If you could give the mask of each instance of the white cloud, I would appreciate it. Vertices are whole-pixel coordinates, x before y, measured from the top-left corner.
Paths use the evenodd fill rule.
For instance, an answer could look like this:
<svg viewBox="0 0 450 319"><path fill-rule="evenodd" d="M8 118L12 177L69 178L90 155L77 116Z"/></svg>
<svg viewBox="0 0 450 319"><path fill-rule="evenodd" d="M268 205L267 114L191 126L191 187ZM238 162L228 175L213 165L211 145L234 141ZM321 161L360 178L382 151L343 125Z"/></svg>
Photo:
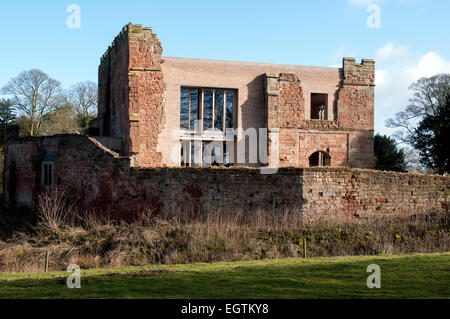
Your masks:
<svg viewBox="0 0 450 319"><path fill-rule="evenodd" d="M393 43L392 42L388 42L387 44L380 48L376 50L375 55L376 62L383 63L394 58L402 57L406 55L408 52L408 48L405 46L397 46Z"/></svg>
<svg viewBox="0 0 450 319"><path fill-rule="evenodd" d="M408 103L409 98L412 96L412 92L408 89L411 84L422 77L429 77L441 73L450 73L450 61L445 59L436 52L430 51L423 54L412 54L408 48L403 46L397 46L391 42L376 50L375 56L378 57L376 68L375 111L375 131L390 135L396 130L385 127L385 120L390 117L394 116L397 112L404 110Z"/></svg>

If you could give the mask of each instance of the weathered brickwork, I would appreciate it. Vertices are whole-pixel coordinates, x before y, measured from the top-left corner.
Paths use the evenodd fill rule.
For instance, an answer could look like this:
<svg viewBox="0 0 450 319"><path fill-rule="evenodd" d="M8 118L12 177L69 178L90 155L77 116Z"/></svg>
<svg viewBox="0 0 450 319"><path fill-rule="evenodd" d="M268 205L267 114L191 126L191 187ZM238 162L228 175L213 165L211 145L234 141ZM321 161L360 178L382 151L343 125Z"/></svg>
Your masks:
<svg viewBox="0 0 450 319"><path fill-rule="evenodd" d="M309 219L342 221L355 220L369 216L386 216L421 213L433 211L447 211L450 198L450 177L380 172L369 170L338 168L281 168L275 175L261 175L258 169L212 169L190 168L186 169L172 168L140 169L132 168L128 173L125 168L121 177L114 180L114 190L113 200L119 203L133 203L133 212L139 207L153 208L155 212L174 212L183 214L201 211L233 210L240 209L245 212L255 208L270 209L296 206Z"/></svg>
<svg viewBox="0 0 450 319"><path fill-rule="evenodd" d="M67 191L76 198L82 206L122 214L136 214L139 207L150 207L157 211L205 211L223 209L243 209L298 206L306 216L350 216L357 218L366 214L414 210L439 209L448 204L448 178L429 176L390 174L352 170L347 168L371 168L373 164L374 90L375 61L363 59L360 65L351 58L344 58L342 68L335 68L162 57L162 45L151 29L128 23L115 39L102 58L99 67L99 93L98 118L92 124L87 135L60 135L52 137L14 139L8 143L5 153L5 197L12 206L31 205L45 188L42 184L42 160L51 156L53 163L53 188ZM272 156L268 165L282 167L275 175L261 175L259 169L243 168L216 169L210 168L180 168L180 90L185 87L233 91L233 127L238 130L236 142L245 138L247 129L268 129L268 151ZM335 168L317 169L298 168L312 166L318 153L321 157L320 165L329 165ZM243 166L263 166L262 161L256 163L239 163ZM407 203L408 194L418 202ZM395 202L395 192L400 192L400 200ZM318 106L322 115L316 117ZM383 189L389 185L391 194ZM245 148L247 158L250 150Z"/></svg>
<svg viewBox="0 0 450 319"><path fill-rule="evenodd" d="M138 168L130 166L130 157L122 157L106 148L94 138L77 135L59 135L53 137L31 138L21 138L8 143L6 150L5 175L5 197L12 206L30 206L46 188L42 186L42 160L45 156L54 155L53 169L54 183L53 189L64 190L74 198L81 206L118 217L135 218L141 208L152 209L155 213L189 213L239 209L245 211L258 208L264 209L296 206L309 219L332 220L355 220L372 215L384 216L421 213L436 210L447 210L450 199L450 177L415 174L406 174L347 168L280 168L275 174L263 175L259 169L247 168Z"/></svg>
<svg viewBox="0 0 450 319"><path fill-rule="evenodd" d="M163 97L164 86L161 65L162 46L151 28L144 28L140 25L129 24L125 26L103 57L99 69L99 117L97 121L100 135L118 137L123 138L123 146L120 155L131 156L135 166L161 166L161 153L157 151L158 141L158 135L161 131L164 119L163 106L164 95Z"/></svg>
<svg viewBox="0 0 450 319"><path fill-rule="evenodd" d="M373 108L374 102L374 62L371 60L363 60L361 64L356 64L354 59L350 58L344 58L343 65L343 84L338 93L338 119L342 126L346 128L350 128L362 130L373 130L374 122L374 112Z"/></svg>
<svg viewBox="0 0 450 319"><path fill-rule="evenodd" d="M5 150L5 166L4 170L5 198L8 203L13 206L30 206L37 201L39 194L48 188L42 186L42 160L48 155L54 156L53 163L53 188L62 191L66 191L79 201L84 207L101 206L111 201L112 197L112 187L113 161L118 155L105 147L93 138L79 135L55 135L57 136L36 138L31 137L18 139L8 144Z"/></svg>
<svg viewBox="0 0 450 319"><path fill-rule="evenodd" d="M370 60L363 60L362 64L356 64L353 58L345 58L343 63L342 74L343 85L337 90L337 120L332 119L322 120L307 119L304 115L305 110L302 83L295 74L283 73L278 75L270 74L265 74L266 114L266 124L269 129L277 127L276 133L279 139L279 163L281 167L309 166L309 156L318 151L324 152L330 156L330 166L369 168L373 167L373 131L374 119L373 115L374 95L374 63ZM330 118L334 118L331 114L328 110Z"/></svg>

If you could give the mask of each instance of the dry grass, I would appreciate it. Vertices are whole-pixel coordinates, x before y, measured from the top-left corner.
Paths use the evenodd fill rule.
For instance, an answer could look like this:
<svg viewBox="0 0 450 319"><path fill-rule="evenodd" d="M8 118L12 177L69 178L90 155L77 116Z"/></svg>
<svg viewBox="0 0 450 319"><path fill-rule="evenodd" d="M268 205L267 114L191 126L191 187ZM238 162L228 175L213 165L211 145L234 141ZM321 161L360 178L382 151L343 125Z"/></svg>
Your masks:
<svg viewBox="0 0 450 319"><path fill-rule="evenodd" d="M133 223L118 222L106 217L100 217L92 212L77 210L64 194L51 192L41 196L37 210L38 220L32 227L4 233L0 242L0 271L17 272L23 271L38 272L43 270L46 250L50 251L50 270L62 270L72 263L80 265L82 269L154 264L181 264L185 263L269 259L301 256L306 238L307 256L328 256L394 254L437 252L450 251L450 227L448 214L434 213L392 218L373 217L357 222L351 221L344 223L306 220L296 207L282 209L226 212L218 211L202 214L177 213L155 217L153 210L144 209L139 212L137 221ZM3 217L4 227L8 219Z"/></svg>

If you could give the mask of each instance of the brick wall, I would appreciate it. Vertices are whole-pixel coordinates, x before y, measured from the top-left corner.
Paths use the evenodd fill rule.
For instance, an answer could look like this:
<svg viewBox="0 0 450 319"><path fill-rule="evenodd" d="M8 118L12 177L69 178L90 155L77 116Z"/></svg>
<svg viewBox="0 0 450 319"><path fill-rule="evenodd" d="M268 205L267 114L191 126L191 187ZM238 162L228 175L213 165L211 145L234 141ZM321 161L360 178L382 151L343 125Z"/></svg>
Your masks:
<svg viewBox="0 0 450 319"><path fill-rule="evenodd" d="M356 64L354 58L344 58L343 63L343 81L342 86L339 90L338 95L338 119L343 127L362 130L373 130L374 126L374 109L375 65L373 60L363 59L361 64Z"/></svg>
<svg viewBox="0 0 450 319"><path fill-rule="evenodd" d="M41 161L48 154L54 155L54 188L66 191L84 207L123 217L135 217L140 208L150 208L157 212L191 212L239 209L246 211L256 208L268 209L295 206L312 219L356 219L369 215L409 214L448 209L450 198L450 177L415 174L406 174L368 170L343 168L280 168L275 175L262 175L259 169L247 168L138 168L130 166L130 159L110 151L93 138L79 135L59 135L54 137L20 138L8 143L5 152L5 198L11 205L30 206L45 188L41 184Z"/></svg>
<svg viewBox="0 0 450 319"><path fill-rule="evenodd" d="M322 151L331 157L330 166L373 168L373 118L374 102L373 97L374 65L373 61L363 60L362 64L356 64L353 58L345 58L343 62L342 75L343 82L337 93L338 97L337 120L311 120L305 117L305 108L302 83L295 74L283 73L278 75L270 74L265 74L266 116L266 127L271 128L280 128L276 133L279 139L279 167L309 167L309 156L318 151Z"/></svg>
<svg viewBox="0 0 450 319"><path fill-rule="evenodd" d="M164 87L161 66L162 47L157 37L150 28L144 28L140 25L127 24L122 30L102 58L99 69L99 118L98 123L100 135L118 137L123 138L123 145L121 151L122 155L131 156L134 165L145 167L161 165L161 153L157 151L158 135L161 131L164 119L163 106L163 93Z"/></svg>
<svg viewBox="0 0 450 319"><path fill-rule="evenodd" d="M4 193L6 201L13 206L23 206L30 207L37 201L39 194L48 188L43 187L41 178L42 161L47 154L55 156L53 164L53 184L56 189L67 192L79 200L84 207L101 206L111 201L112 189L113 159L118 158L118 154L112 152L93 138L80 135L58 135L50 137L30 137L16 139L6 145L5 152L4 183L5 183Z"/></svg>
<svg viewBox="0 0 450 319"><path fill-rule="evenodd" d="M310 164L304 159L311 150L299 148L303 141L311 136L318 135L321 142L328 133L329 144L313 151L333 150L335 157L332 164L369 168L373 166L373 150L360 141L367 140L373 129L374 83L374 61L365 59L358 65L353 58L344 58L343 68L334 68L193 59L167 57L161 58L162 45L150 28L144 28L140 25L127 24L121 31L103 57L99 69L99 115L98 126L102 135L122 138L121 155L130 156L133 166L145 167L178 166L180 161L173 155L181 152L178 130L180 126L180 90L181 86L228 88L236 91L235 128L268 128L272 138L283 138L280 142L280 166L297 166ZM329 104L326 112L329 120L310 120L312 93L324 94ZM348 134L344 144L334 148L335 143L342 140L343 134ZM237 140L244 139L243 133L238 133ZM250 166L259 166L259 162L255 164L245 163ZM342 152L341 147L349 148Z"/></svg>
<svg viewBox="0 0 450 319"><path fill-rule="evenodd" d="M162 162L164 166L178 166L171 159L172 151L177 148L179 142L174 134L180 127L180 86L214 87L236 89L238 93L237 104L237 121L236 126L244 129L253 128L278 128L277 123L272 123L267 127L266 87L265 73L273 76L277 86L273 91L278 95L278 83L280 73L293 78L294 82L283 79L281 87L282 91L287 93L284 102L291 107L281 109L280 116L284 121L291 122L284 125L300 125L299 119L305 119L309 112L310 95L315 92L328 94L330 112L334 112L335 96L341 80L340 68L317 67L230 61L220 61L199 59L164 57L165 61L162 65L164 76L164 81L166 86L164 112L166 118L162 132L159 136L159 144L158 149L162 154ZM303 100L303 109L299 108L298 103Z"/></svg>
<svg viewBox="0 0 450 319"><path fill-rule="evenodd" d="M281 168L275 175L261 175L259 170L235 168L229 169L173 168L133 169L128 173L125 168L121 177L114 179L114 190L113 201L126 204L121 209L131 208L131 214L141 207L151 207L156 211L187 213L202 211L232 210L239 209L246 211L256 208L270 209L295 206L301 209L302 213L312 219L339 220L357 219L371 215L386 216L394 214L412 214L447 209L450 198L450 177L414 174L405 174L356 169L338 168Z"/></svg>

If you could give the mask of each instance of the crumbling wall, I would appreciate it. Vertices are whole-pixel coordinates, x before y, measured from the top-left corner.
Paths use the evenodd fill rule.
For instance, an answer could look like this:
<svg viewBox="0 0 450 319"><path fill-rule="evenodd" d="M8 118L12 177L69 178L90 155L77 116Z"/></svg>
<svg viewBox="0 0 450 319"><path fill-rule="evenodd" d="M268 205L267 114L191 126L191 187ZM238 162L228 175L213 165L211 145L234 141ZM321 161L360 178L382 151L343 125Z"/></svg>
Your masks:
<svg viewBox="0 0 450 319"><path fill-rule="evenodd" d="M160 42L150 28L144 28L140 25L130 23L124 27L102 58L99 69L99 117L97 122L101 136L121 137L123 141L121 155L131 156L133 165L144 167L161 165L161 155L157 150L158 136L161 131L164 120L163 107L163 94L164 86L161 65L162 61L161 57L162 49Z"/></svg>
<svg viewBox="0 0 450 319"><path fill-rule="evenodd" d="M116 208L130 216L145 208L152 210L155 214L164 212L181 214L202 212L240 210L244 212L259 208L264 209L296 207L307 218L317 220L332 220L341 221L356 220L371 216L383 216L406 215L437 211L447 211L450 198L450 177L404 173L382 172L370 170L326 167L328 168L280 168L275 175L262 175L258 169L246 168L160 168L140 169L134 168L121 170L122 174L113 180L114 195L112 200Z"/></svg>
<svg viewBox="0 0 450 319"><path fill-rule="evenodd" d="M374 60L363 60L361 64L356 64L354 58L344 58L341 73L341 82L337 94L337 116L330 114L330 104L328 110L330 120L312 120L305 116L305 99L303 95L302 83L295 74L283 73L278 75L270 74L265 74L266 120L267 127L279 141L279 167L309 167L309 156L318 151L326 153L331 157L330 166L373 168L374 98ZM269 141L269 154L274 151ZM278 165L272 161L271 165Z"/></svg>
<svg viewBox="0 0 450 319"><path fill-rule="evenodd" d="M342 86L339 90L338 95L338 119L343 128L350 128L358 130L373 130L374 126L374 99L375 77L375 61L363 58L361 65L356 63L354 58L344 58L343 62L342 77Z"/></svg>
<svg viewBox="0 0 450 319"><path fill-rule="evenodd" d="M309 217L327 220L345 220L362 218L368 216L379 216L408 215L432 212L444 211L448 213L448 205L450 201L450 177L435 175L425 175L413 173L405 173L383 172L371 170L334 168L303 169L302 183L304 203L302 209Z"/></svg>
<svg viewBox="0 0 450 319"><path fill-rule="evenodd" d="M257 168L141 168L131 167L129 158L120 156L101 145L96 139L79 135L59 135L51 137L32 137L15 139L7 144L5 152L5 199L13 206L30 206L36 202L40 193L49 189L42 186L41 173L42 159L48 155L53 155L53 190L64 191L86 209L95 210L99 213L121 218L136 218L144 208L156 213L177 213L181 214L220 211L240 210L244 212L260 208L264 210L296 207L302 215L312 219L344 221L372 216L389 216L401 214L413 214L434 211L447 211L450 200L450 177L404 173L383 172L370 170L331 167L315 168L281 168L274 174L262 174Z"/></svg>
<svg viewBox="0 0 450 319"><path fill-rule="evenodd" d="M128 112L129 102L128 91L129 93L128 76L129 45L128 40L128 26L125 26L102 57L99 67L99 76L98 81L99 85L98 110L98 117L97 124L99 128L99 132L100 136L117 137L121 137L123 146L121 152L128 155L129 139L129 116Z"/></svg>
<svg viewBox="0 0 450 319"><path fill-rule="evenodd" d="M5 148L4 191L5 199L12 207L32 207L37 201L40 194L44 191L52 189L65 192L86 208L98 206L104 206L112 200L112 185L114 170L114 161L118 159L118 154L112 152L94 139L86 136L78 135L58 135L49 137L30 137L14 139ZM53 165L53 185L50 189L42 186L42 161L48 155L54 156Z"/></svg>

